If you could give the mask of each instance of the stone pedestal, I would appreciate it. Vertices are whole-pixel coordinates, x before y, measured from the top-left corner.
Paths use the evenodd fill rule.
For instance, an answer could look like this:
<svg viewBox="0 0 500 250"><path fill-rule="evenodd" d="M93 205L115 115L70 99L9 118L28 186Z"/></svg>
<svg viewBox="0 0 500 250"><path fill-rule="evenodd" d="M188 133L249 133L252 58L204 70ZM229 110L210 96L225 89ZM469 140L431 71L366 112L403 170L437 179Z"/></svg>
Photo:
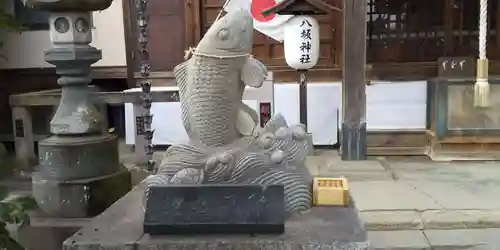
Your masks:
<svg viewBox="0 0 500 250"><path fill-rule="evenodd" d="M175 236L171 235L153 236L143 233L142 223L144 219L144 214L141 204L145 186L144 182L83 228L64 242L64 250L75 250L95 248L104 250L119 249L137 249L141 250L180 249L214 250L225 249L252 250L279 250L326 249L330 250L337 249L371 249L362 223L352 202L349 207L315 207L299 216L294 217L288 220L285 225L285 234L273 236L267 235L224 235L202 236Z"/></svg>
<svg viewBox="0 0 500 250"><path fill-rule="evenodd" d="M37 211L30 214L30 222L20 227L15 234L16 239L27 249L32 250L61 250L63 242L69 237L75 233L91 221L93 218L56 218L48 217L42 211Z"/></svg>
<svg viewBox="0 0 500 250"><path fill-rule="evenodd" d="M127 169L123 169L115 173L98 177L81 179L70 181L59 181L48 178L39 173L34 173L32 178L33 182L33 194L37 201L39 207L46 213L50 215L67 218L76 218L93 216L98 215L123 196L130 190L131 180L130 173Z"/></svg>

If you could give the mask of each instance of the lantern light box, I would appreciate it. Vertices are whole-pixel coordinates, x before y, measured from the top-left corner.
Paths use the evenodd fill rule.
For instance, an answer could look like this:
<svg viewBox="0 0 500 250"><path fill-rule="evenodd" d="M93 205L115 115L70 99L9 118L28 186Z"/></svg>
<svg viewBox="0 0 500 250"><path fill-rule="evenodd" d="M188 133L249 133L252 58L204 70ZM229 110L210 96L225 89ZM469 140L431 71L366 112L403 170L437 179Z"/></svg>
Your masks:
<svg viewBox="0 0 500 250"><path fill-rule="evenodd" d="M319 24L315 18L308 16L299 15L292 18L285 24L284 31L284 48L285 60L290 67L299 70L307 70L313 67L317 64L319 57L320 40L319 37Z"/></svg>

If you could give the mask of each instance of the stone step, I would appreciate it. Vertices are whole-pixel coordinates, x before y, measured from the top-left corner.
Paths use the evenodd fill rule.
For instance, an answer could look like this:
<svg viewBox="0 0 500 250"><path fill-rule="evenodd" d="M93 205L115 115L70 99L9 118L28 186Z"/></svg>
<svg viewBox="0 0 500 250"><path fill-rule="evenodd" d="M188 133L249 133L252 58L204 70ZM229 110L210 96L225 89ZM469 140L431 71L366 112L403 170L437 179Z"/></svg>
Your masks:
<svg viewBox="0 0 500 250"><path fill-rule="evenodd" d="M500 228L500 210L430 210L422 212L410 211L363 211L359 213L361 218L365 223L365 228L370 231L408 230L439 230L462 229L477 229Z"/></svg>
<svg viewBox="0 0 500 250"><path fill-rule="evenodd" d="M454 249L487 250L493 250L500 249L500 229L461 229L459 230L416 230L394 231L384 231L368 232L368 236L374 250L450 250Z"/></svg>
<svg viewBox="0 0 500 250"><path fill-rule="evenodd" d="M321 156L308 156L306 159L306 166L313 176L332 177L337 177L344 176L350 181L371 181L392 180L392 174L385 169L381 162L376 160L360 161L342 161L339 156L329 155L323 155Z"/></svg>

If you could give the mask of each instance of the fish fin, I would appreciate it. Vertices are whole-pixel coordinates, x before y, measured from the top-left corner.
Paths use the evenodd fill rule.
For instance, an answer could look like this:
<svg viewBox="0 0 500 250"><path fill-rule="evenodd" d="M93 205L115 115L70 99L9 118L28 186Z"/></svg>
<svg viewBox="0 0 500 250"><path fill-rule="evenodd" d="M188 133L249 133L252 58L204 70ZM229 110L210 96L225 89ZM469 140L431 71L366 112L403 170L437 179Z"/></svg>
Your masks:
<svg viewBox="0 0 500 250"><path fill-rule="evenodd" d="M186 85L188 72L187 68L189 60L188 60L174 67L174 68L173 72L179 89L184 89Z"/></svg>
<svg viewBox="0 0 500 250"><path fill-rule="evenodd" d="M268 74L267 69L260 61L252 57L249 57L246 62L242 70L242 74L241 79L247 86L258 88L256 87L261 87L263 83L267 77Z"/></svg>
<svg viewBox="0 0 500 250"><path fill-rule="evenodd" d="M239 107L239 109L248 114L256 124L259 120L259 116L257 112L258 111L256 111L244 103L242 102L240 102Z"/></svg>
<svg viewBox="0 0 500 250"><path fill-rule="evenodd" d="M271 132L274 133L280 128L287 128L289 127L286 121L286 120L282 114L278 113L278 114L273 115L264 126L264 130L267 132Z"/></svg>
<svg viewBox="0 0 500 250"><path fill-rule="evenodd" d="M256 112L252 109L243 103L240 103L240 108L239 106L236 123L236 128L241 135L248 136L252 135L254 130L257 125L258 121L258 116Z"/></svg>

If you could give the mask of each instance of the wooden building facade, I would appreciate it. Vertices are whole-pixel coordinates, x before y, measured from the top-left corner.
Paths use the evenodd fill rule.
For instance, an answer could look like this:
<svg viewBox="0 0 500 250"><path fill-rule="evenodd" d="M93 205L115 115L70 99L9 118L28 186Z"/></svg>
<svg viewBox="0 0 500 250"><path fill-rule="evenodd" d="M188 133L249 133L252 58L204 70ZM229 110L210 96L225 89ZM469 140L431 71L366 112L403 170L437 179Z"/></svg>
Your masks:
<svg viewBox="0 0 500 250"><path fill-rule="evenodd" d="M453 76L439 77L440 61L459 57L474 61L478 53L478 24L479 0L366 0L366 72L367 84L379 80L394 82L419 80L428 82L428 124L426 129L421 131L369 131L367 142L369 154L416 155L428 154L438 159L438 154L461 158L465 152L479 153L489 160L500 147L500 114L500 90L496 84L495 76L500 74L500 38L496 29L500 26L500 0L489 0L489 15L488 52L492 90L492 105L489 109L478 110L469 105L475 74L458 76L461 85L448 82ZM183 61L184 52L188 47L196 45L221 10L225 0L150 0L148 4L149 20L149 47L154 85L174 85L171 72L174 66ZM320 60L316 67L310 70L310 82L318 83L342 81L344 19L342 11L328 15L317 16L321 30ZM96 75L102 74L103 85L116 82L111 88L120 89L136 86L137 67L136 53L135 0L122 0L126 66L112 67L96 67ZM253 52L254 56L263 62L274 75L274 82L295 82L299 75L285 64L283 45L255 31ZM46 80L42 80L38 71L35 80L25 72L1 71L0 77L11 81L44 81L29 90L52 88L56 86L53 72L46 73ZM343 9L343 0L322 0L333 6Z"/></svg>
<svg viewBox="0 0 500 250"><path fill-rule="evenodd" d="M473 106L475 74L475 60L478 54L479 0L366 0L366 73L367 83L383 80L396 84L402 81L427 81L427 126L425 131L368 131L368 154L397 155L427 154L436 160L467 159L497 159L500 148L500 114L500 90L497 77L500 72L500 38L496 29L500 26L500 5L498 0L490 0L488 4L488 43L487 52L490 62L491 106L480 109ZM316 16L320 23L321 33L320 59L318 65L308 74L316 84L341 81L342 76L344 46L343 27L358 28L354 26L345 25L342 11L323 16ZM186 44L191 46L196 44L221 10L224 0L187 0L185 4ZM253 55L263 61L275 75L275 82L294 82L299 76L285 64L283 45L255 31ZM447 73L442 64L455 61L464 60L469 64L464 71ZM343 9L343 0L322 0L333 6Z"/></svg>

